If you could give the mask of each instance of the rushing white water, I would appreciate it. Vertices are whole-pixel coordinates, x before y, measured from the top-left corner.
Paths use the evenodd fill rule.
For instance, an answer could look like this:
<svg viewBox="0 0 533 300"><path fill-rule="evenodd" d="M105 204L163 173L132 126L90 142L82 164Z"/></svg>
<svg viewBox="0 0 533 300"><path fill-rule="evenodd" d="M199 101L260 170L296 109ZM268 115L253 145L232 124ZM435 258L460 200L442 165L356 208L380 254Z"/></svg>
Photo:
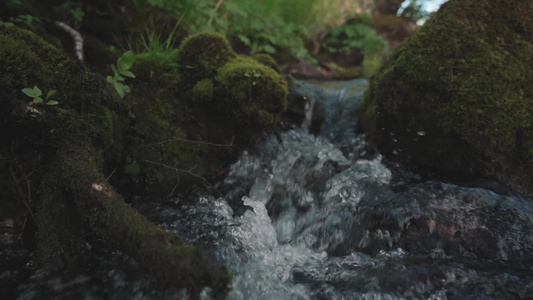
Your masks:
<svg viewBox="0 0 533 300"><path fill-rule="evenodd" d="M225 181L217 187L225 196L204 194L191 200L177 198L163 204L152 204L152 218L163 227L181 236L191 244L203 248L214 261L228 265L235 281L228 299L524 299L533 297L533 201L515 195L499 194L487 189L435 181L424 181L400 167L388 168L380 155L369 153L363 137L354 133L355 112L367 83L353 80L325 90L313 85L303 85L299 91L323 107L326 118L317 137L307 132L307 128L296 128L266 140L252 152L243 154L233 166ZM120 254L108 253L88 274L73 280L59 280L49 276L44 279L34 279L25 289L21 299L38 299L51 286L62 291L54 294L54 298L67 299L83 285L84 295L97 299L173 299L185 296L155 290L152 283L142 278L136 265Z"/></svg>

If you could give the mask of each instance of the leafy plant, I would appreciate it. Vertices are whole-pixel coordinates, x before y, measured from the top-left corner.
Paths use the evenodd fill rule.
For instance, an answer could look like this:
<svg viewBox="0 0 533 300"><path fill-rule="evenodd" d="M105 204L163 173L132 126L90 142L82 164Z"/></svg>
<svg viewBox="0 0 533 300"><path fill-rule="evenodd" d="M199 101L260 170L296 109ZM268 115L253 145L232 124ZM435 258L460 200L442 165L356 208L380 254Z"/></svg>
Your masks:
<svg viewBox="0 0 533 300"><path fill-rule="evenodd" d="M10 19L10 21L14 23L20 23L24 24L30 28L34 30L35 30L35 27L33 25L34 22L41 22L40 18L32 16L33 15L18 15L18 16L13 18L12 16Z"/></svg>
<svg viewBox="0 0 533 300"><path fill-rule="evenodd" d="M118 60L116 66L114 65L111 66L114 74L114 76L107 76L106 80L113 85L115 89L121 98L124 98L125 94L131 91L129 86L124 83L126 77L135 78L135 76L129 69L134 65L135 59L132 51L128 51L122 55Z"/></svg>
<svg viewBox="0 0 533 300"><path fill-rule="evenodd" d="M244 76L248 78L252 78L253 79L252 84L254 87L257 84L256 79L261 77L263 75L255 70L253 70L249 73L250 72L246 72L245 71Z"/></svg>
<svg viewBox="0 0 533 300"><path fill-rule="evenodd" d="M36 86L32 87L34 88L26 88L22 89L22 92L33 99L32 101L34 104L38 104L42 103L46 100L46 105L59 105L58 101L50 99L56 92L55 90L50 90L46 95L44 101L42 97L42 93L41 89Z"/></svg>
<svg viewBox="0 0 533 300"><path fill-rule="evenodd" d="M85 17L85 14L81 8L75 8L70 10L71 13L78 22L80 23L82 22L84 17Z"/></svg>
<svg viewBox="0 0 533 300"><path fill-rule="evenodd" d="M8 0L6 1L5 2L5 8L9 10L10 9L19 8L23 5L22 4L21 0Z"/></svg>
<svg viewBox="0 0 533 300"><path fill-rule="evenodd" d="M336 52L349 52L353 50L358 50L365 55L377 53L382 53L386 51L388 46L387 42L372 29L369 24L369 20L362 16L358 21L345 24L335 28L331 32L331 36L325 43L324 47L333 53Z"/></svg>

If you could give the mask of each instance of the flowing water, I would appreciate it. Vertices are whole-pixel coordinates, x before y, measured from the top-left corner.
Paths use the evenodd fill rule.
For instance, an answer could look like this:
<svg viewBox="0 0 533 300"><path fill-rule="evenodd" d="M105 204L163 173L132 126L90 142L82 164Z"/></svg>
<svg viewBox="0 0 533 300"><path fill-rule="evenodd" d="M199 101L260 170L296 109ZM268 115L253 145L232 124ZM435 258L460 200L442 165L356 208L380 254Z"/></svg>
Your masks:
<svg viewBox="0 0 533 300"><path fill-rule="evenodd" d="M155 223L181 236L190 243L204 249L214 261L229 266L234 278L234 286L228 299L533 299L533 202L493 183L480 187L470 184L460 185L421 178L403 167L385 163L380 155L369 151L363 136L353 132L357 119L355 113L367 84L363 79L349 82L336 82L324 87L309 83L299 86L299 92L308 99L309 112L315 105L320 105L324 120L317 135L307 132L312 115L302 126L268 139L252 152L243 153L226 178L212 194L176 198L162 204L144 204L144 209ZM82 275L68 279L38 272L18 288L21 299L37 299L50 294L59 299L83 298L90 299L174 299L186 296L157 290L132 261L116 251L102 254Z"/></svg>

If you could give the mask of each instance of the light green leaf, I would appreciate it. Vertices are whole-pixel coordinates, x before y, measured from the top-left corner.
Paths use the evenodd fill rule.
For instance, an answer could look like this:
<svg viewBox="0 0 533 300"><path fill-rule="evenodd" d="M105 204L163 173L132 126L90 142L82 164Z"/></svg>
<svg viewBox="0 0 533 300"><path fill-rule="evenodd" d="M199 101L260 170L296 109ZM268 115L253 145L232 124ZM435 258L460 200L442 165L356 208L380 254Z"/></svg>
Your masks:
<svg viewBox="0 0 533 300"><path fill-rule="evenodd" d="M119 58L118 63L119 68L121 71L128 70L132 67L135 61L135 58L133 53L131 50L125 53Z"/></svg>
<svg viewBox="0 0 533 300"><path fill-rule="evenodd" d="M46 105L51 105L49 106L58 105L59 103L59 102L55 100L51 100L47 102Z"/></svg>
<svg viewBox="0 0 533 300"><path fill-rule="evenodd" d="M43 102L43 99L40 97L35 97L33 101L34 104L38 104Z"/></svg>
<svg viewBox="0 0 533 300"><path fill-rule="evenodd" d="M48 99L56 93L56 90L51 90L47 93L46 98L47 99Z"/></svg>
<svg viewBox="0 0 533 300"><path fill-rule="evenodd" d="M274 54L276 53L276 49L273 47L269 45L265 45L263 48L263 51L266 53L270 54Z"/></svg>
<svg viewBox="0 0 533 300"><path fill-rule="evenodd" d="M237 36L241 42L247 46L250 46L251 44L251 42L249 38L242 34L238 34Z"/></svg>
<svg viewBox="0 0 533 300"><path fill-rule="evenodd" d="M114 85L115 89L121 98L124 98L125 93L124 90L124 85L120 83L116 82L114 82Z"/></svg>
<svg viewBox="0 0 533 300"><path fill-rule="evenodd" d="M123 88L125 93L129 93L131 91L129 86L127 85L123 85Z"/></svg>
<svg viewBox="0 0 533 300"><path fill-rule="evenodd" d="M107 76L106 79L108 83L113 83L114 82L114 78L111 76Z"/></svg>
<svg viewBox="0 0 533 300"><path fill-rule="evenodd" d="M111 65L111 67L114 73L115 77L119 74L117 67L115 65Z"/></svg>
<svg viewBox="0 0 533 300"><path fill-rule="evenodd" d="M30 97L34 98L38 97L42 95L42 91L36 86L35 85L33 89L29 88L26 88L22 90L23 93Z"/></svg>
<svg viewBox="0 0 533 300"><path fill-rule="evenodd" d="M135 78L135 76L132 72L127 70L123 70L122 72L121 70L121 74L127 77L131 78Z"/></svg>

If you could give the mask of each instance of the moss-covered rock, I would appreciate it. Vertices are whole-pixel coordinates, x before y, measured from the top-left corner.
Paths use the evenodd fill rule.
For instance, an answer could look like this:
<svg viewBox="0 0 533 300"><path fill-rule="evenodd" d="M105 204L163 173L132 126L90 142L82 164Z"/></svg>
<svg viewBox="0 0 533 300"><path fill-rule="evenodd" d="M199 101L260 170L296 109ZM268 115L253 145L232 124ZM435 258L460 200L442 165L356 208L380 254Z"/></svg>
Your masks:
<svg viewBox="0 0 533 300"><path fill-rule="evenodd" d="M365 127L371 131L371 135L385 153L393 152L420 164L454 175L481 176L494 177L529 195L533 194L533 96L533 2L516 0L511 1L497 0L450 0L409 40L395 51L390 59L373 79L363 104Z"/></svg>
<svg viewBox="0 0 533 300"><path fill-rule="evenodd" d="M237 55L231 48L227 40L221 35L217 33L204 33L202 34L194 35L184 40L178 51L177 63L181 69L181 73L187 78L186 82L193 83L206 78L216 76L217 70Z"/></svg>
<svg viewBox="0 0 533 300"><path fill-rule="evenodd" d="M208 115L199 118L207 128L208 134L207 138L220 143L228 143L232 141L241 146L246 145L260 137L262 133L274 128L279 120L279 116L286 108L286 97L288 93L287 83L277 71L267 65L274 62L263 57L260 62L252 58L235 54L224 37L210 32L193 36L184 41L178 52L179 75L181 79L180 85L183 90L192 90L192 94L186 92L183 97L199 100L195 106L198 111Z"/></svg>
<svg viewBox="0 0 533 300"><path fill-rule="evenodd" d="M193 99L197 101L208 101L212 99L213 95L213 84L212 80L208 79L203 79L196 83L196 84L193 88L192 93L193 91Z"/></svg>
<svg viewBox="0 0 533 300"><path fill-rule="evenodd" d="M271 56L267 54L256 54L252 56L252 58L264 65L280 73L279 67L275 59Z"/></svg>
<svg viewBox="0 0 533 300"><path fill-rule="evenodd" d="M0 179L12 178L15 187L9 186L9 181L0 181L2 191L16 190L11 193L0 193L1 217L18 217L19 212L8 212L15 215L5 216L4 206L12 210L17 208L4 203L24 202L37 224L37 250L34 257L45 266L54 268L71 267L82 260L86 249L86 231L94 232L135 259L162 283L180 289L188 289L192 298L197 298L203 286L212 286L215 299L224 298L228 292L231 276L225 267L212 264L202 250L186 245L176 236L154 225L128 205L108 182L108 174L138 176L142 173L137 161L130 157L138 151L139 157L152 164L167 169L165 163L169 156L177 155L171 159L191 161L186 156L190 155L198 159L194 147L183 150L181 143L172 143L171 139L177 140L185 135L181 128L173 125L173 106L161 100L153 100L154 93L146 98L135 98L136 102L125 105L113 93L103 76L89 71L86 66L47 43L34 34L16 27L0 27L0 128ZM31 99L21 92L22 88L37 86L45 93L53 89L57 91L55 97L60 103L55 107L30 103ZM142 122L135 123L134 109L140 108L148 108ZM151 169L143 172L144 176L161 176L161 169ZM142 138L151 135L156 142L149 144ZM143 149L157 149L143 153ZM140 107L139 103L151 103ZM176 176L176 170L172 169L172 175Z"/></svg>
<svg viewBox="0 0 533 300"><path fill-rule="evenodd" d="M168 196L179 187L188 187L199 181L212 181L223 172L242 150L277 125L281 113L286 107L287 84L279 73L251 58L235 54L224 37L213 33L205 33L187 38L178 49L156 55L141 54L136 56L136 63L133 69L136 79L131 83L132 91L125 100L130 104L132 118L130 147L126 148L124 167L110 180L123 180L114 184L134 193L145 192L147 188L153 194ZM138 174L133 178L123 177L122 174Z"/></svg>

